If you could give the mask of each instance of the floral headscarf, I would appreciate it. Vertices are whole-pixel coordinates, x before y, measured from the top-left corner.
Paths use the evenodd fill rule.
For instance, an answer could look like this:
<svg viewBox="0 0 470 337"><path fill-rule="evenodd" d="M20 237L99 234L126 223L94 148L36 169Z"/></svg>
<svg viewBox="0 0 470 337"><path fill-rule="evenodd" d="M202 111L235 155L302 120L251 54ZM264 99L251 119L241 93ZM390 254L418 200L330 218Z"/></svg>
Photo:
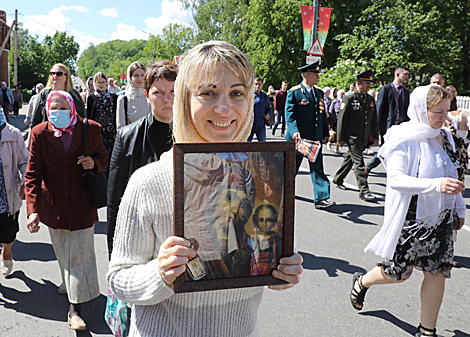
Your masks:
<svg viewBox="0 0 470 337"><path fill-rule="evenodd" d="M76 124L77 120L76 112L76 108L72 96L68 92L60 90L51 91L48 96L46 104L46 109L48 120L50 117L50 102L53 96L58 95L64 97L67 101L71 109L71 116L69 125L65 128L57 128L52 122L51 124L54 131L54 137L61 137L64 131L70 134L72 134L70 127Z"/></svg>
<svg viewBox="0 0 470 337"><path fill-rule="evenodd" d="M104 73L100 72L96 74L95 74L93 83L95 91L94 94L103 100L105 104L107 101L107 100L111 98L111 94L108 89L108 79L106 75ZM104 78L106 82L106 87L104 91L100 91L97 87L96 83L98 78Z"/></svg>

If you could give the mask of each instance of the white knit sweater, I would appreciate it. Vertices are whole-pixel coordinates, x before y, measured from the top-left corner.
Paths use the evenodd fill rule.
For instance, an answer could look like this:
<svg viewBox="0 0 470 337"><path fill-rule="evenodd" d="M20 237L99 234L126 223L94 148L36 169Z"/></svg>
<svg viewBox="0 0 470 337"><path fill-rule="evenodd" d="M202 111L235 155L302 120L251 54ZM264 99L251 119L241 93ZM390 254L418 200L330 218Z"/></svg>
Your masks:
<svg viewBox="0 0 470 337"><path fill-rule="evenodd" d="M132 176L120 204L114 240L114 246L107 276L108 283L113 293L119 298L133 305L129 336L183 336L226 336L258 336L257 313L262 297L263 287L259 287L176 294L160 277L157 258L160 246L168 236L173 235L173 169L172 150L162 156L160 161L150 164L136 171Z"/></svg>

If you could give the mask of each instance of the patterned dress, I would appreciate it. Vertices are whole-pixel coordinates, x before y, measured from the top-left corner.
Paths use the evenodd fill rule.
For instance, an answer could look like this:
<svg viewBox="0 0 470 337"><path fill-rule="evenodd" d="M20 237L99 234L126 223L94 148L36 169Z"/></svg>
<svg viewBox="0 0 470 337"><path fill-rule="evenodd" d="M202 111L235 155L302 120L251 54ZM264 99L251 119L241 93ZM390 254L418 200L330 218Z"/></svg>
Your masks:
<svg viewBox="0 0 470 337"><path fill-rule="evenodd" d="M101 132L103 139L103 144L109 154L109 158L111 158L112 150L113 149L116 135L116 114L112 97L106 97L106 95L100 95L97 99L95 111L93 116L93 120L99 123L102 127Z"/></svg>
<svg viewBox="0 0 470 337"><path fill-rule="evenodd" d="M416 231L416 212L419 195L413 195L410 204L408 211L398 242L394 255L392 260L386 260L377 264L384 268L384 273L396 280L405 280L409 278L413 271L413 267L419 270L434 273L439 272L447 278L451 278L451 270L453 265L454 251L454 247L452 227L453 219L457 216L454 210L445 210L441 212L441 219L438 225L434 229L430 230L425 226ZM460 167L458 151L453 152L452 146L445 131L441 130L441 134L445 152L456 167Z"/></svg>

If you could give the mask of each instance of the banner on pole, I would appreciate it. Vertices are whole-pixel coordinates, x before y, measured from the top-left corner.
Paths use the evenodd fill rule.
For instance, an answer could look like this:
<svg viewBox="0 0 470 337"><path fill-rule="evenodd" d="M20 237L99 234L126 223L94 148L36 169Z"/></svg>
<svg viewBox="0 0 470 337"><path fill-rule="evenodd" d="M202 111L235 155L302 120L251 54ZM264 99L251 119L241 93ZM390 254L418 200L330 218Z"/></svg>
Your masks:
<svg viewBox="0 0 470 337"><path fill-rule="evenodd" d="M314 6L305 6L301 5L302 19L303 32L304 40L304 46L303 48L306 52L310 49L315 41L312 41L312 29L314 14ZM326 40L330 24L330 20L332 8L320 7L319 10L319 25L317 33L317 36L320 41L321 46L323 49Z"/></svg>
<svg viewBox="0 0 470 337"><path fill-rule="evenodd" d="M332 8L330 8L320 7L319 12L319 23L318 32L317 36L320 41L322 49L323 48L324 48L325 43L328 33L330 24L330 20Z"/></svg>

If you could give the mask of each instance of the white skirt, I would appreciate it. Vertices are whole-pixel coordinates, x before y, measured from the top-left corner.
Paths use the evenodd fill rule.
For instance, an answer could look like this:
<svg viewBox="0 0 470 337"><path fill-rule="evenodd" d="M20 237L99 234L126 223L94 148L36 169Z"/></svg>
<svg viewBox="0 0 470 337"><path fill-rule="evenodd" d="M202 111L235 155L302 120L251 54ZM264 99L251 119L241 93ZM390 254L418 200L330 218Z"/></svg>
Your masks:
<svg viewBox="0 0 470 337"><path fill-rule="evenodd" d="M62 279L65 285L70 303L77 304L86 302L92 300L100 295L94 246L94 225L90 228L73 231L49 228L50 235L55 254L59 264Z"/></svg>

